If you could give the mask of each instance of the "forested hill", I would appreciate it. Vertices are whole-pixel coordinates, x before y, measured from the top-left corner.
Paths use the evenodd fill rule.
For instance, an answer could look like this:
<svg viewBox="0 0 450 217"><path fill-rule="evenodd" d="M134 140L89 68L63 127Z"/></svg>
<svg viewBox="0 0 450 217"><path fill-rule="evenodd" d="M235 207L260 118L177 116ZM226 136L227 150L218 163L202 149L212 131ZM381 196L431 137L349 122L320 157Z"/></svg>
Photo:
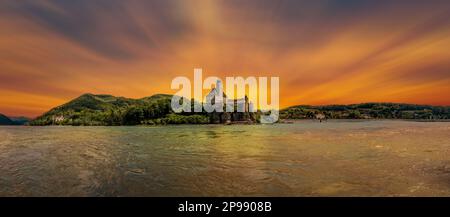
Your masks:
<svg viewBox="0 0 450 217"><path fill-rule="evenodd" d="M202 124L209 123L209 116L205 113L189 113L175 114L171 108L171 101L172 95L160 94L138 99L133 99L108 95L85 94L65 104L52 109L31 122L30 125L42 125L107 126L152 124ZM435 119L450 119L450 107L446 106L435 106L389 103L362 103L364 104L344 105L310 106L306 105L293 106L280 111L280 119L308 119L315 118L317 114L322 114L329 119Z"/></svg>
<svg viewBox="0 0 450 217"><path fill-rule="evenodd" d="M156 124L209 123L206 116L195 114L174 114L171 108L171 101L172 95L163 94L159 94L139 99L133 99L122 97L117 97L109 95L103 95L85 94L65 104L52 109L31 122L30 125L72 125L77 126L81 125L86 126L110 126L125 125Z"/></svg>
<svg viewBox="0 0 450 217"><path fill-rule="evenodd" d="M6 116L2 114L0 114L0 125L14 125L14 123L11 119Z"/></svg>
<svg viewBox="0 0 450 217"><path fill-rule="evenodd" d="M343 105L334 105L318 106L302 105L289 107L280 111L280 118L285 119L304 119L313 118L318 114L324 114L329 119L450 119L450 106L441 106L419 105L410 104L388 103L361 103L363 104Z"/></svg>

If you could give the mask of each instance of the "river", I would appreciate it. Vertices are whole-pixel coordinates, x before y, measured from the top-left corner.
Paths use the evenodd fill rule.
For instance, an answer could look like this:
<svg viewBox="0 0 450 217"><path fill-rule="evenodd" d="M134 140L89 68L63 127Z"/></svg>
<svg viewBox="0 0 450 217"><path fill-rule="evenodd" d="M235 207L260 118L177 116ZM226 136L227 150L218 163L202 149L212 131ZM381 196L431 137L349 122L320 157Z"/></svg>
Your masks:
<svg viewBox="0 0 450 217"><path fill-rule="evenodd" d="M450 122L383 121L330 121L323 123L311 121L299 121L292 124L258 125L194 125L139 127L30 127L23 126L0 127L0 196L450 196Z"/></svg>

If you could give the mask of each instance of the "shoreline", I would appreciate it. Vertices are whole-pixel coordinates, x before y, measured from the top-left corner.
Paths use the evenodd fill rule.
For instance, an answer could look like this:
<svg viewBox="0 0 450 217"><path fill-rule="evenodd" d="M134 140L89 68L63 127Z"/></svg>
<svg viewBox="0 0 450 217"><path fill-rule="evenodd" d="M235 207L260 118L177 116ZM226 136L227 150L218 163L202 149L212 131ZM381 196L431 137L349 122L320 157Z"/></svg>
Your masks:
<svg viewBox="0 0 450 217"><path fill-rule="evenodd" d="M145 127L168 126L180 126L193 125L191 126L197 125L218 126L222 126L245 125L266 125L287 124L295 124L305 122L311 123L312 122L322 123L325 124L329 122L331 123L344 122L362 122L385 121L393 121L416 122L430 122L428 123L437 122L450 122L450 119L435 119L431 120L427 119L328 119L321 122L316 119L283 119L278 122L272 124L250 123L244 123L236 122L238 123L215 124L161 124L149 125L145 124L133 125L0 125L0 127Z"/></svg>
<svg viewBox="0 0 450 217"><path fill-rule="evenodd" d="M328 119L321 122L325 123L329 121L334 122L342 121L343 122L355 122L374 121L401 121L420 122L450 122L450 119ZM315 122L319 122L319 120L315 119L282 119L283 122L301 122L308 121Z"/></svg>

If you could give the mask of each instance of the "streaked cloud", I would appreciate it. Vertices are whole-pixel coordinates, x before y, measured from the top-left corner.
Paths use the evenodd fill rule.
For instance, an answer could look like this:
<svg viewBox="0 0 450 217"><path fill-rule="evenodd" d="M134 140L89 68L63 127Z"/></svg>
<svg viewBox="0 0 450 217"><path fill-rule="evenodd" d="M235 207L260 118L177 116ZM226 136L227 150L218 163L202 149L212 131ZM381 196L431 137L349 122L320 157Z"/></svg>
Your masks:
<svg viewBox="0 0 450 217"><path fill-rule="evenodd" d="M168 1L70 0L4 0L0 4L0 113L36 116L50 108L86 92L111 94L137 98L159 93L174 93L170 88L170 82L173 77L182 75L191 76L194 67L203 67L205 75L281 76L281 106L299 104L327 104L384 101L450 105L450 4L446 1L354 1L350 0L304 1L271 1L267 0L241 1L230 0L214 1L195 1L173 0Z"/></svg>

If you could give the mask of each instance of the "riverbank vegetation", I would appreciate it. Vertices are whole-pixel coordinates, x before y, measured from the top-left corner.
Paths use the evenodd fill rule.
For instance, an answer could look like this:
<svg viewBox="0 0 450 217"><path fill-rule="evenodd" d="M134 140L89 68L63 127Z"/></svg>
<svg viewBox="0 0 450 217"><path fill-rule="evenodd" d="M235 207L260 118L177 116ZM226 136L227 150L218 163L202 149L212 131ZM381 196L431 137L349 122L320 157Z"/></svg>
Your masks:
<svg viewBox="0 0 450 217"><path fill-rule="evenodd" d="M37 118L29 123L31 125L61 125L84 126L108 126L131 125L153 125L176 124L205 124L210 123L210 117L207 112L195 113L174 113L171 108L171 101L172 95L160 94L139 99L132 99L107 95L85 94L65 104L57 107ZM313 119L319 116L324 116L328 119L430 119L435 120L446 119L450 119L450 107L446 106L435 106L389 103L362 103L364 104L315 106L303 105L290 107L280 111L280 119Z"/></svg>
<svg viewBox="0 0 450 217"><path fill-rule="evenodd" d="M165 95L161 94L139 99L130 99L122 97L116 97L109 95L101 95L85 94L73 100L68 103L53 109L41 116L31 122L30 125L62 125L85 126L108 126L131 125L138 125L145 124L149 125L172 124L205 124L210 122L206 114L188 113L175 114L170 107L172 95Z"/></svg>
<svg viewBox="0 0 450 217"><path fill-rule="evenodd" d="M295 106L284 109L280 111L280 119L307 119L314 118L318 114L323 114L328 119L423 119L431 119L435 120L444 119L450 119L450 106L440 106L418 105L409 104L387 103L362 103L364 104L342 105L310 106L306 105Z"/></svg>

